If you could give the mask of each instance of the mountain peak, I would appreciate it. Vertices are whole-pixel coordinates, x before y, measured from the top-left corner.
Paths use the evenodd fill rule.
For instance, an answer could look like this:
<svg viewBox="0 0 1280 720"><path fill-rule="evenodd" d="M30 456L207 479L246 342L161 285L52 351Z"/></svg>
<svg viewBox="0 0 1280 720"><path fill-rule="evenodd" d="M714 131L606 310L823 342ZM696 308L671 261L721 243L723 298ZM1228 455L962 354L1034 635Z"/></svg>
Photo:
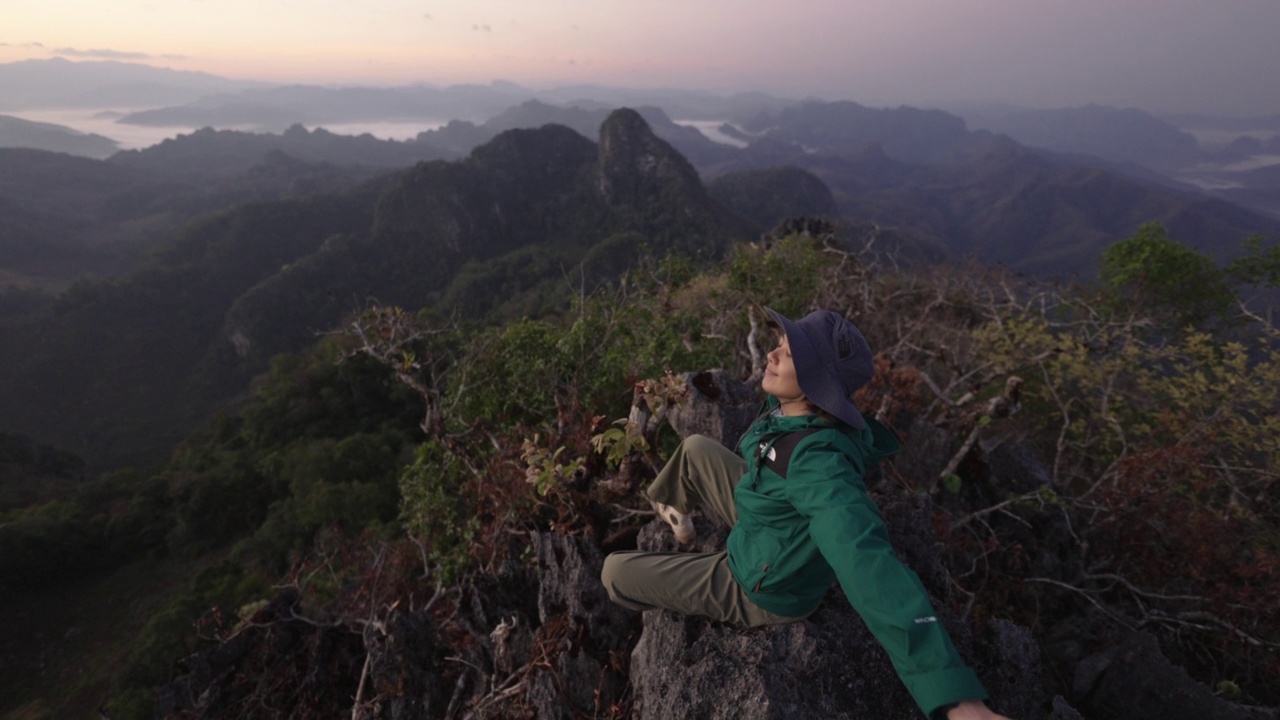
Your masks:
<svg viewBox="0 0 1280 720"><path fill-rule="evenodd" d="M684 157L669 144L655 135L649 125L637 111L624 107L611 113L600 127L598 187L610 204L633 204L653 197L653 191L665 186L676 186L683 197L703 199L707 196L696 171Z"/></svg>

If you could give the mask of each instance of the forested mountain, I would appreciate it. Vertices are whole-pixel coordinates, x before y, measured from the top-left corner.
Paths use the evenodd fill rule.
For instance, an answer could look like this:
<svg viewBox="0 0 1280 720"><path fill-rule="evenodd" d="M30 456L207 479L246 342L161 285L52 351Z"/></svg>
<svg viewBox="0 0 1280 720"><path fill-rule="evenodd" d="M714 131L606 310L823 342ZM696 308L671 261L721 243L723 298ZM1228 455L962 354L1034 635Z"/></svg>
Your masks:
<svg viewBox="0 0 1280 720"><path fill-rule="evenodd" d="M23 149L0 149L0 267L13 274L0 280L0 286L63 286L82 274L111 275L126 271L148 250L173 238L187 221L244 203L339 192L389 169L407 167L418 161L443 155L420 143L404 143L332 135L322 130L310 132L297 127L278 137L207 129L141 150L116 153L105 161Z"/></svg>
<svg viewBox="0 0 1280 720"><path fill-rule="evenodd" d="M585 137L593 139L598 136L602 124L612 111L611 106L586 108L576 105L556 106L533 99L498 114L481 124L455 120L438 129L419 133L417 141L446 148L463 156L477 145L487 141L501 132L512 129L536 128L546 124L557 124L572 128ZM657 106L640 106L635 108L657 136L669 143L696 166L702 167L732 157L735 153L734 149L711 140L694 128L674 123L667 112Z"/></svg>
<svg viewBox="0 0 1280 720"><path fill-rule="evenodd" d="M734 214L708 195L692 166L631 111L617 111L603 124L598 145L563 126L506 132L457 163L437 161L372 180L339 194L245 204L190 225L176 241L156 250L142 269L114 281L83 281L70 287L48 314L6 333L0 377L7 402L0 410L0 424L80 452L96 463L137 463L163 452L216 408L238 394L275 354L304 348L371 297L409 307L434 307L468 317L535 315L573 291L590 290L649 257L676 254L704 260L718 257L734 242L757 237L760 227ZM138 172L132 164L111 163L104 172Z"/></svg>
<svg viewBox="0 0 1280 720"><path fill-rule="evenodd" d="M1240 254L1244 238L1257 233L1270 237L1280 233L1280 222L1216 199L1126 177L1108 169L1083 164L1024 147L1005 137L967 130L960 119L939 111L873 109L846 102L805 104L755 119L749 126L751 144L731 159L702 168L704 174L715 175L750 168L792 165L812 172L831 188L843 217L871 223L907 240L911 249L933 259L969 257L1033 273L1090 277L1101 250L1151 219L1164 223L1173 234L1221 259Z"/></svg>
<svg viewBox="0 0 1280 720"><path fill-rule="evenodd" d="M1153 174L1144 179L1116 171L1105 163L1088 163L1054 153L1029 150L1007 138L968 130L956 115L910 108L872 109L851 102L804 104L758 113L743 125L744 150L713 142L694 129L674 123L660 108L638 109L657 135L671 144L708 179L752 169L791 166L807 170L829 185L837 201L837 214L857 224L874 224L901 243L905 252L935 260L971 256L1032 272L1088 275L1100 250L1153 218L1220 259L1236 255L1245 236L1280 232L1280 222L1251 214L1221 202L1212 201L1184 185L1181 192ZM607 112L528 101L477 125L461 120L419 135L418 141L458 157L506 130L560 123L594 139Z"/></svg>
<svg viewBox="0 0 1280 720"><path fill-rule="evenodd" d="M634 112L614 113L599 129L599 145L584 137L602 113L527 103L483 127L454 125L433 135L449 142L387 142L294 128L279 136L206 130L100 162L28 151L4 151L12 161L0 165L0 223L12 227L2 248L10 272L65 279L85 270L118 272L143 249L152 254L144 269L114 282L85 282L60 300L51 320L32 321L8 346L3 379L16 400L1 411L8 427L85 452L137 459L136 451L115 445L117 435L159 451L230 396L275 353L300 348L369 298L406 306L515 317L543 312L571 287L588 288L617 275L646 256L678 251L707 259L791 215L838 217L904 257L934 261L971 257L1034 273L1087 275L1102 249L1153 219L1220 261L1238 255L1248 235L1275 236L1280 225L1228 204L1175 192L1028 150L1006 138L968 131L957 118L938 112L869 109L852 103L815 103L756 118L745 150L716 144L652 110L660 128L700 159L712 193L703 188L697 169ZM459 162L435 161L370 180L385 169L453 152L501 126L528 123L540 128L503 131ZM74 370L92 359L76 349L85 337L100 337L99 374ZM97 429L83 432L64 421L73 407L93 410L80 416ZM149 417L159 433L138 432L116 417ZM180 230L195 217L250 201L255 201ZM542 120L568 116L578 132ZM127 370L136 388L112 373Z"/></svg>
<svg viewBox="0 0 1280 720"><path fill-rule="evenodd" d="M113 164L145 169L160 175L189 182L224 178L241 174L262 162L262 158L273 153L283 154L307 164L331 165L346 168L405 168L418 162L449 157L446 152L425 142L401 142L376 139L369 135L358 136L338 135L319 128L309 131L296 123L279 134L253 133L206 128L168 140L147 148L120 152L108 159Z"/></svg>
<svg viewBox="0 0 1280 720"><path fill-rule="evenodd" d="M745 149L713 142L695 129L672 122L664 111L653 106L638 110L656 134L674 146L707 179L745 170L792 166L810 171L832 188L840 215L858 225L877 226L911 254L936 260L971 256L1028 271L1088 275L1099 250L1153 218L1220 258L1236 253L1244 236L1275 233L1280 222L1243 213L1154 172L1045 151L1029 151L1007 138L969 129L953 114L909 108L875 109L849 102L813 103L756 111L736 132ZM109 161L148 171L148 191L131 193L131 182L102 184L99 190L121 208L140 246L163 236L165 217L136 212L137 197L156 198L152 206L179 210L181 219L240 201L336 190L381 168L405 167L421 160L461 158L506 130L561 123L594 141L607 111L587 103L558 106L532 100L498 113L480 125L458 119L405 143L341 136L319 129L309 132L296 125L280 135L204 130L143 150L119 153ZM78 233L110 233L114 219L94 220L74 231L58 227L59 218L28 218L26 208L12 206L0 219L47 239L43 257L74 257L87 251L52 250L102 244L68 237ZM1218 194L1266 209L1274 199L1263 178L1240 175L1247 184ZM60 277L89 269L114 273L128 262L128 256L113 263L80 263ZM308 168L268 153L275 151L320 167ZM72 185L92 182L72 175ZM57 187L43 197L60 198ZM46 185L28 185L37 195Z"/></svg>

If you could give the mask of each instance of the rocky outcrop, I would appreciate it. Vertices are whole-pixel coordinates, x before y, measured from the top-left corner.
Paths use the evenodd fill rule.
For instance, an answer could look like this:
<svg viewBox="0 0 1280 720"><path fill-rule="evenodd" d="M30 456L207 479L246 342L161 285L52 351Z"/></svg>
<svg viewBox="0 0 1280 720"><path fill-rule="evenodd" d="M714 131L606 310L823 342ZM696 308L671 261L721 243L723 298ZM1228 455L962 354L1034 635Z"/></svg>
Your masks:
<svg viewBox="0 0 1280 720"><path fill-rule="evenodd" d="M1207 688L1188 677L1184 670L1171 663L1163 654L1156 639L1148 633L1134 632L1122 639L1121 643L1086 658L1077 665L1073 681L1073 696L1091 719L1102 720L1276 720L1280 715L1276 709L1245 707L1216 696Z"/></svg>
<svg viewBox="0 0 1280 720"><path fill-rule="evenodd" d="M750 629L659 611L644 612L643 631L631 658L630 676L637 718L845 718L849 720L918 720L920 712L896 674L884 650L839 591L834 589L817 611L803 622ZM1010 716L1024 720L1071 719L1070 714L1054 714L1054 696L1043 681L1039 647L1027 629L1012 623L997 623L979 635L940 603L935 603L960 652L978 671L993 698L992 706ZM931 514L928 499L919 495L879 499L895 545L927 584L943 582L936 546L927 541ZM641 531L638 544L645 550L676 550L674 538L665 525L656 520ZM698 516L699 541L694 550L708 552L722 549L728 529ZM1070 709L1064 701L1057 701L1065 713Z"/></svg>
<svg viewBox="0 0 1280 720"><path fill-rule="evenodd" d="M364 656L360 635L342 626L310 623L296 614L302 598L296 589L286 589L251 617L245 627L225 641L189 657L180 667L186 673L156 691L155 718L219 718L284 712L301 697L316 705L348 706L357 692L359 669L354 660ZM415 643L431 642L420 637Z"/></svg>
<svg viewBox="0 0 1280 720"><path fill-rule="evenodd" d="M382 716L390 720L411 720L439 715L448 699L447 688L440 682L441 670L445 649L437 638L433 621L426 612L392 614L380 633L372 624L364 629L363 640L368 653L366 683L368 697L385 697Z"/></svg>
<svg viewBox="0 0 1280 720"><path fill-rule="evenodd" d="M803 622L749 629L658 610L637 614L612 604L598 579L605 555L596 536L540 532L527 535L529 563L512 560L462 581L441 606L395 611L391 604L380 619L318 623L301 616L298 592L286 589L235 636L186 660L184 676L158 691L156 717L237 717L248 707L292 707L299 717L311 710L356 718L560 718L601 717L671 720L675 718L917 720L921 715L886 655L837 586ZM920 576L961 655L981 677L995 710L1015 720L1278 720L1275 710L1241 707L1218 697L1164 657L1155 639L1137 633L1100 652L1063 627L1045 644L1020 624L996 619L977 627L952 610L951 582L934 534L935 500L873 474L867 480L900 557ZM669 419L682 435L698 433L732 444L756 413L755 394L720 370L686 375L688 398ZM1041 483L1033 457L1015 449L992 447L982 457L994 482ZM935 468L950 452L917 423L917 452L895 468ZM693 551L708 552L723 548L729 529L714 517L694 513L699 536ZM634 544L644 550L677 550L671 530L657 518L641 528Z"/></svg>
<svg viewBox="0 0 1280 720"><path fill-rule="evenodd" d="M694 167L668 143L655 135L648 124L637 111L626 108L612 112L600 126L599 147L599 190L611 204L633 205L651 202L654 197L669 194L673 188L692 202L705 201L707 194Z"/></svg>
<svg viewBox="0 0 1280 720"><path fill-rule="evenodd" d="M554 640L555 644L544 666L535 673L527 695L528 705L536 709L538 718L555 719L587 716L598 717L625 696L627 680L616 660L625 651L634 628L634 620L628 612L611 602L599 580L603 557L596 545L588 539L546 533L536 536L534 546L537 554L540 579L538 602L542 641Z"/></svg>
<svg viewBox="0 0 1280 720"><path fill-rule="evenodd" d="M684 400L669 410L667 421L681 437L700 434L715 438L727 446L732 446L737 438L745 431L760 409L760 397L720 368L693 373L686 373L681 376L688 391Z"/></svg>

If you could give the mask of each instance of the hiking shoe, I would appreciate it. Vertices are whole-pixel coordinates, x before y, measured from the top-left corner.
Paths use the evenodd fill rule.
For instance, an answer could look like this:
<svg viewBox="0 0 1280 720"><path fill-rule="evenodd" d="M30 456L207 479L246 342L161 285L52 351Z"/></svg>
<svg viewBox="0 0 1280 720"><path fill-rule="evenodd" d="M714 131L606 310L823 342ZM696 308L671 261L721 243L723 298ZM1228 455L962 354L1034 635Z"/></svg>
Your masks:
<svg viewBox="0 0 1280 720"><path fill-rule="evenodd" d="M669 505L651 500L649 501L657 514L671 526L677 540L681 544L691 543L696 537L696 530L690 516Z"/></svg>

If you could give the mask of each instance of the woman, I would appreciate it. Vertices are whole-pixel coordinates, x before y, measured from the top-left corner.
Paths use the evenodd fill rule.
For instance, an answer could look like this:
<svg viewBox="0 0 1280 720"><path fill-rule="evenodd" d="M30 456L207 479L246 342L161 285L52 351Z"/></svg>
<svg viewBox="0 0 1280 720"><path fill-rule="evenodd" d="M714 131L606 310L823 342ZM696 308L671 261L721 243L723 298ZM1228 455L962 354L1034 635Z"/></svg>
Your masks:
<svg viewBox="0 0 1280 720"><path fill-rule="evenodd" d="M1008 720L985 707L986 693L973 671L964 665L937 617L917 576L897 560L876 507L865 491L863 476L871 464L900 450L896 437L876 421L862 417L850 397L873 376L873 357L868 343L855 326L833 311L816 311L796 322L768 309L785 333L771 353L761 386L768 393L767 410L739 440L739 455L703 435L687 437L648 489L646 495L683 544L695 539L689 513L699 501L708 505L732 526L725 551L716 553L617 552L607 556L601 578L614 603L636 610L663 609L751 626L799 621L815 610L833 580L838 579L848 599L889 654L900 677L926 716L951 720Z"/></svg>

